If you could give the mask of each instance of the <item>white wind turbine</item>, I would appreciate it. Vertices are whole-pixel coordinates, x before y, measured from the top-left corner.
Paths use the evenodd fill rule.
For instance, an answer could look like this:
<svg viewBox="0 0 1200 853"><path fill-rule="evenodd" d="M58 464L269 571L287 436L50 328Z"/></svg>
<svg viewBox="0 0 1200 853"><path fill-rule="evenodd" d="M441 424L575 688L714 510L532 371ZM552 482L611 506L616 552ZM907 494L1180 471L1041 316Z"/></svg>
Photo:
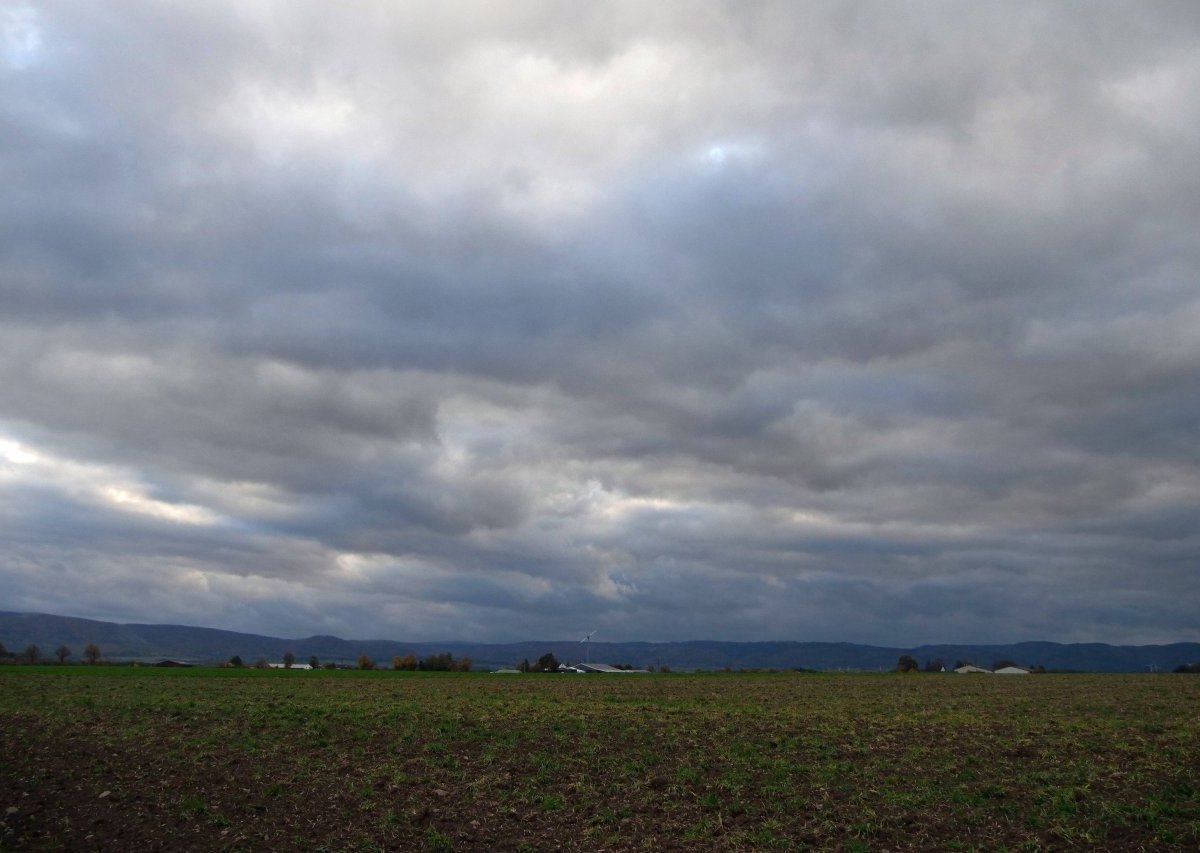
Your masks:
<svg viewBox="0 0 1200 853"><path fill-rule="evenodd" d="M585 662L590 663L590 640L593 634L597 632L594 630L585 635L585 637L579 642L585 644Z"/></svg>

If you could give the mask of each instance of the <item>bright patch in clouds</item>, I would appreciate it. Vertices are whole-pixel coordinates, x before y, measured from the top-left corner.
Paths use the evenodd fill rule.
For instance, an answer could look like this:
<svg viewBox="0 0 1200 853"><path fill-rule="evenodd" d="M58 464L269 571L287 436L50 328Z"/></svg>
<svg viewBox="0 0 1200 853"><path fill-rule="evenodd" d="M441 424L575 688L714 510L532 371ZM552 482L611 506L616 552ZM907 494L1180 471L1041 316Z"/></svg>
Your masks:
<svg viewBox="0 0 1200 853"><path fill-rule="evenodd" d="M18 490L23 483L55 490L65 498L80 499L123 512L137 514L188 525L213 525L222 521L220 515L202 506L164 501L148 496L142 487L131 482L129 473L111 466L82 462L31 450L25 445L10 439L0 440L0 456L14 466L7 479L11 489Z"/></svg>
<svg viewBox="0 0 1200 853"><path fill-rule="evenodd" d="M765 153L765 148L760 142L740 141L723 141L709 146L704 153L704 159L710 164L717 167L726 165L741 164L751 164L763 157Z"/></svg>
<svg viewBox="0 0 1200 853"><path fill-rule="evenodd" d="M192 505L174 504L156 500L127 487L108 486L102 489L100 493L111 504L124 511L137 513L178 523L199 525L216 524L220 518L205 508Z"/></svg>
<svg viewBox="0 0 1200 853"><path fill-rule="evenodd" d="M42 31L38 23L38 16L34 8L25 5L0 11L0 53L11 67L16 70L25 70L33 66L43 49Z"/></svg>
<svg viewBox="0 0 1200 853"><path fill-rule="evenodd" d="M351 98L327 85L317 85L314 91L295 91L272 88L264 84L246 85L223 110L224 122L250 139L264 160L274 165L284 165L291 158L311 153L328 156L353 154L354 150L368 147L373 139L369 127L360 123L357 107Z"/></svg>
<svg viewBox="0 0 1200 853"><path fill-rule="evenodd" d="M35 463L39 461L39 456L26 448L19 443L11 440L0 440L0 455L7 461L15 465L27 465Z"/></svg>

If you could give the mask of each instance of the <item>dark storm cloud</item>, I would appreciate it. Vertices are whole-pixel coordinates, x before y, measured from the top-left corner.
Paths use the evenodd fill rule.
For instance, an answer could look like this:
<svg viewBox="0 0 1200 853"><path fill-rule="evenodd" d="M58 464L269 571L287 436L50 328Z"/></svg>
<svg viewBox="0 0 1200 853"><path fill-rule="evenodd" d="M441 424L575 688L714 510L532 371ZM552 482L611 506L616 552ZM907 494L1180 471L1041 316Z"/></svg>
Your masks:
<svg viewBox="0 0 1200 853"><path fill-rule="evenodd" d="M229 4L5 5L0 16L0 390L0 531L10 608L302 633L514 639L602 628L609 638L799 638L902 642L1046 638L1139 641L1194 639L1199 377L1200 168L1199 17L1192 3L1092 4L1084 11L1029 4L849 3L803 10L788 4L594 4L585 11L538 3L456 9L367 4L346 15L321 5Z"/></svg>

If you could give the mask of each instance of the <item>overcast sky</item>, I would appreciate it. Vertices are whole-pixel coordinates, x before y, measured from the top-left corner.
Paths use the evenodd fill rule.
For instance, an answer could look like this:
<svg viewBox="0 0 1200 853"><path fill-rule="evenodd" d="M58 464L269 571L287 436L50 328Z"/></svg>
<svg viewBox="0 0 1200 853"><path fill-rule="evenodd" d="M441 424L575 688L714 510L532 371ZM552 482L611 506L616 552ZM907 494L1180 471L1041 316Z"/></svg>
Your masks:
<svg viewBox="0 0 1200 853"><path fill-rule="evenodd" d="M787 639L894 643L1043 640L1143 643L1200 639L1200 3L516 3L0 2L0 609L202 625L286 636L493 640L568 638L596 629L596 640Z"/></svg>

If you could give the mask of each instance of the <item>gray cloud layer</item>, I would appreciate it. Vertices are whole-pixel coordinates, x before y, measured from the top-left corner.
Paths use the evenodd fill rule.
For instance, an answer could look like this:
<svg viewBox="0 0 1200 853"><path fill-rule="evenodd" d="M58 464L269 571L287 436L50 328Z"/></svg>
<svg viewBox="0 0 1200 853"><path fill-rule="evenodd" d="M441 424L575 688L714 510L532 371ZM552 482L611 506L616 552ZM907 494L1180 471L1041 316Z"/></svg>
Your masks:
<svg viewBox="0 0 1200 853"><path fill-rule="evenodd" d="M298 634L511 640L601 629L608 639L840 639L893 643L1046 639L1143 642L1199 639L1200 327L1200 13L1194 3L999 4L731 3L480 4L443 11L430 5L127 4L0 4L0 573L6 608Z"/></svg>

